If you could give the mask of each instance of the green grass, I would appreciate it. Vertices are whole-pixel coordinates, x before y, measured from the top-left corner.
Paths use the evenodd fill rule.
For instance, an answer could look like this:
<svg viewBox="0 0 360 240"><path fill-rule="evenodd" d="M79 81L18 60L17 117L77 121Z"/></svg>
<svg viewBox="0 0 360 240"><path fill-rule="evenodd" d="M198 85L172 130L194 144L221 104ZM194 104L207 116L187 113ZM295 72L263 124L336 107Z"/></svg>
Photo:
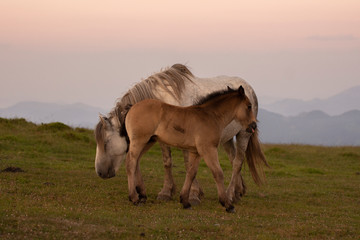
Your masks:
<svg viewBox="0 0 360 240"><path fill-rule="evenodd" d="M0 172L0 239L138 239L343 239L360 239L360 147L320 147L296 145L264 145L263 149L272 168L266 170L267 181L266 185L259 187L254 184L245 166L244 177L248 187L248 192L236 206L236 214L229 214L219 205L214 181L207 166L202 161L198 173L198 178L205 192L201 205L194 207L190 210L183 210L179 202L179 193L185 177L184 166L181 151L173 150L174 167L173 171L177 186L177 193L173 200L168 202L157 201L156 197L162 186L163 172L160 148L156 145L142 158L141 167L147 189L148 203L135 207L128 201L127 180L123 166L115 178L103 181L94 171L95 142L92 131L84 129L73 129L61 123L36 125L21 119L8 120L0 118L0 171L9 167L20 167L24 172ZM221 148L218 154L226 177L226 184L230 181L231 167L224 152Z"/></svg>

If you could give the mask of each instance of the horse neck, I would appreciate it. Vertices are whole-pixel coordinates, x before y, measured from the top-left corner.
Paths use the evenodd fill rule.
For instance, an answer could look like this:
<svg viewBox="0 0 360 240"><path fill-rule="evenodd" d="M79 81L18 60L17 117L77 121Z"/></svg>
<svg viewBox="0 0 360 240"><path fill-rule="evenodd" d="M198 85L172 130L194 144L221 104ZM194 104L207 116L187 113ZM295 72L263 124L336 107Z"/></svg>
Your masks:
<svg viewBox="0 0 360 240"><path fill-rule="evenodd" d="M241 100L236 96L238 95L233 95L231 96L225 96L220 99L215 100L203 105L203 106L207 113L211 113L218 122L219 125L224 128L232 121L235 119L235 112L236 106L240 104Z"/></svg>

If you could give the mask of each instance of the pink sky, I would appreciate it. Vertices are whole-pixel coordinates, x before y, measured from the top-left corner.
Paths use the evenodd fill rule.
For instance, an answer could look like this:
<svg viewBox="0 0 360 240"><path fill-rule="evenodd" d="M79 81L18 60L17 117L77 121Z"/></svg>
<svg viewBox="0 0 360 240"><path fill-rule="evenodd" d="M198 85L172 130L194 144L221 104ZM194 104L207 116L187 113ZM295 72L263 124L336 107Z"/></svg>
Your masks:
<svg viewBox="0 0 360 240"><path fill-rule="evenodd" d="M121 96L130 86L162 68L178 62L188 64L197 76L234 75L242 77L249 81L260 96L270 96L280 98L290 97L308 99L317 97L324 98L350 87L360 84L360 71L358 65L360 61L360 0L313 0L291 1L287 0L221 1L168 1L154 0L148 1L92 0L1 0L0 5L0 108L24 100L49 101L82 102L99 106L111 107L117 97ZM83 91L85 84L88 90Z"/></svg>
<svg viewBox="0 0 360 240"><path fill-rule="evenodd" d="M360 8L360 0L312 0L294 1L282 0L270 1L266 0L246 1L202 1L183 1L179 2L155 0L149 1L123 1L65 0L58 1L36 0L2 0L0 4L0 17L1 43L24 47L29 47L97 49L160 48L167 49L176 46L180 49L189 51L236 50L263 50L285 48L304 48L325 47L348 48L359 46Z"/></svg>

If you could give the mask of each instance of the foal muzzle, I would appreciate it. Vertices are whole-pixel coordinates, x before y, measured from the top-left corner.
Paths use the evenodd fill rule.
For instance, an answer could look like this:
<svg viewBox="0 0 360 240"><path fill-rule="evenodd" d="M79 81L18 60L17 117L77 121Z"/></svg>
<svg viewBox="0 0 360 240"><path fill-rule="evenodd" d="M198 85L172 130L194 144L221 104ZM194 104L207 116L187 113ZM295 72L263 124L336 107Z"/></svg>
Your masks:
<svg viewBox="0 0 360 240"><path fill-rule="evenodd" d="M257 126L256 122L251 122L253 123L249 124L246 130L248 133L254 133L257 127Z"/></svg>

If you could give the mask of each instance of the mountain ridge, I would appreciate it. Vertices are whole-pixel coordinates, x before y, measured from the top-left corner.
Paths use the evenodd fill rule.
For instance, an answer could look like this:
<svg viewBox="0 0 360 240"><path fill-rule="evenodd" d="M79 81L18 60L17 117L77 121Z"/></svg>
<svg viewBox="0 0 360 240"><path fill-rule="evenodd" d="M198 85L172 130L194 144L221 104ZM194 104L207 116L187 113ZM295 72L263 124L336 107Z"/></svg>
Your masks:
<svg viewBox="0 0 360 240"><path fill-rule="evenodd" d="M77 127L94 128L98 120L98 114L106 112L104 109L96 107L81 103L67 104L50 103L44 102L29 101L27 102L20 102L14 105L7 108L0 109L0 116L7 118L24 118L29 121L36 123L40 123L61 122L68 125L73 127Z"/></svg>
<svg viewBox="0 0 360 240"><path fill-rule="evenodd" d="M328 98L324 99L320 99L316 98L311 100L306 101L297 99L293 99L289 98L280 100L273 103L267 104L262 104L262 108L267 110L273 112L281 114L285 116L295 116L303 112L307 112L315 110L320 110L330 115L337 115L353 110L360 110L360 85L358 85L345 90Z"/></svg>
<svg viewBox="0 0 360 240"><path fill-rule="evenodd" d="M336 116L331 116L321 111L317 110L300 114L296 116L283 116L279 114L268 111L260 108L258 116L260 120L259 125L261 140L265 143L298 144L320 145L329 146L360 146L360 110L352 110Z"/></svg>

